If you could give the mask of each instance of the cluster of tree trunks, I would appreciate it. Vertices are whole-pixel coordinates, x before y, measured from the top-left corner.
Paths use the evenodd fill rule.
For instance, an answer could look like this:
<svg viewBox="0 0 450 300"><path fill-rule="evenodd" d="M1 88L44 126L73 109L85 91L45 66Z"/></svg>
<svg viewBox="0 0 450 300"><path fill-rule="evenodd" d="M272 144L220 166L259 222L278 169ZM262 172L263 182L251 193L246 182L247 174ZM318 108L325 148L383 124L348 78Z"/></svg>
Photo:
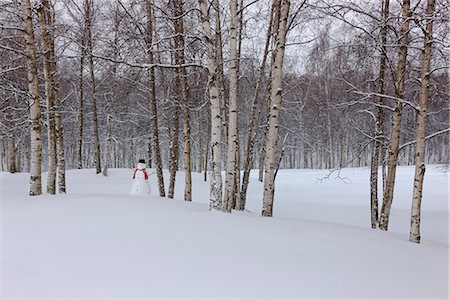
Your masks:
<svg viewBox="0 0 450 300"><path fill-rule="evenodd" d="M169 162L170 179L167 197L174 198L176 173L181 163L185 172L184 199L192 202L192 170L209 172L210 188L210 209L226 212L245 209L251 169L255 166L255 152L259 155L259 179L264 185L262 215L270 217L273 213L276 174L282 163L299 160L283 146L291 135L302 135L294 131L283 131L284 139L280 140L281 115L283 111L283 71L288 32L298 20L298 14L306 2L293 4L297 11L292 14L290 0L273 0L270 10L266 37L261 58L256 67L256 82L251 98L244 152L240 147L239 108L244 97L240 93L241 80L240 76L245 4L243 0L229 0L228 57L224 60L222 30L222 8L220 0L198 0L198 13L205 55L204 72L198 76L207 76L207 95L209 107L207 138L202 137L196 142L191 135L193 117L202 117L192 109L198 93L189 80L191 68L199 67L189 63L186 22L185 2L181 0L170 1L167 19L171 21L170 38L160 38L155 27L155 3L151 0L143 2L145 22L141 24L134 16L134 11L118 0L114 10L110 57L99 57L109 62L109 95L104 95L107 106L105 149L103 156L103 175L120 160L114 135L118 102L123 93L119 88L120 64L143 69L147 81L143 89L146 93L150 143L148 159L155 166L160 196L166 197L163 172L164 156ZM371 227L387 231L394 196L396 172L400 151L404 147L416 144L415 150L410 151L415 159L415 172L412 204L410 241L420 243L420 217L425 161L425 147L427 139L449 131L445 129L427 136L426 124L430 91L431 63L433 48L433 25L436 7L435 0L427 0L424 16L418 17L409 0L402 0L400 25L394 25L390 0L382 0L379 7L377 37L373 36L379 56L377 78L371 86L372 92L365 95L373 100L365 110L373 116L373 125L366 148L370 149L370 189ZM65 156L61 102L58 86L59 80L55 47L55 12L51 0L40 0L32 7L30 0L21 0L27 71L30 130L30 195L42 194L42 140L40 80L44 85L47 147L46 160L48 164L47 193L65 192ZM101 161L98 102L101 98L96 75L95 32L95 9L93 0L83 0L81 7L75 4L83 18L79 23L81 30L78 35L77 84L76 145L71 149L78 168L85 167L87 155L95 165L96 173L102 172ZM333 105L334 97L331 65L324 63L325 75L317 78L321 86L322 103L327 108L320 112L325 123L324 140L314 145L303 139L301 146L304 155L302 165L308 167L314 159L319 159L326 168L343 167L353 160L361 160L363 150L351 160L346 149L350 143L347 136L342 137L339 154L332 153L339 141L333 131ZM167 152L161 145L161 129L158 122L164 108L158 107L157 84L166 89L166 79L163 84L157 79L165 77L164 68L169 68L174 71L172 88L178 104L171 106L170 145ZM411 46L410 38L414 24L422 30L424 40L420 70L420 89L417 106L406 100ZM124 25L122 12L131 20L143 43L146 63L139 65L121 60L120 33ZM416 140L401 146L402 123L407 104L415 109L417 117ZM8 134L7 149L9 155L8 168L12 174L19 169L18 140L13 134ZM169 40L173 46L170 66L161 62L159 47L163 40ZM86 106L90 109L93 146L86 150ZM339 18L339 13L330 6L307 3L312 7ZM331 45L325 36L330 34L328 27L312 52ZM379 165L382 169L382 205L379 209ZM303 129L304 103L299 110L299 130ZM352 1L336 6L343 10L352 10ZM392 126L387 126L388 111L392 111ZM38 32L36 36L33 14L37 16ZM318 65L324 61L317 54L314 60ZM397 36L396 47L392 47L392 36ZM225 167L225 187L222 178L223 163ZM310 83L303 97L310 96ZM241 155L243 155L243 173L241 182ZM310 157L306 156L307 148L315 154ZM182 144L178 142L182 123ZM133 140L128 147L133 151L135 146ZM393 48L397 52L396 59L392 59ZM134 153L132 159L136 161L140 154ZM38 78L41 64L43 79ZM13 119L6 110L6 120ZM43 56L38 58L38 45ZM88 91L91 101L86 102Z"/></svg>

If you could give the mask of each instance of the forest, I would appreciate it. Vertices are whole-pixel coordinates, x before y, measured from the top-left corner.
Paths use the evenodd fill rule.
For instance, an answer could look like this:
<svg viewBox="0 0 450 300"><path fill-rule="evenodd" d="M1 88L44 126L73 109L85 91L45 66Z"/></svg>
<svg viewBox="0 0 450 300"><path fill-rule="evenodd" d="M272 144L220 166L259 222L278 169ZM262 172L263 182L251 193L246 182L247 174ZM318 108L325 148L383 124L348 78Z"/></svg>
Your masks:
<svg viewBox="0 0 450 300"><path fill-rule="evenodd" d="M145 159L148 166L156 170L159 196L173 198L177 170L184 173L184 200L192 202L192 172L201 172L210 183L210 209L228 212L245 209L250 170L259 170L259 180L264 183L262 216L273 215L276 176L279 169L327 169L334 179L344 167L368 167L371 172L367 201L371 203L371 227L388 230L390 210L394 195L397 165L415 165L410 241L420 243L420 213L425 165L434 164L449 168L449 65L450 49L449 28L450 2L446 0L390 0L370 1L348 0L79 0L0 0L0 172L30 172L29 195L70 193L70 182L65 181L65 169L91 169L101 176L107 176L110 168L133 168L139 159ZM170 171L170 178L164 178L162 169ZM42 186L43 172L47 177L47 186Z"/></svg>

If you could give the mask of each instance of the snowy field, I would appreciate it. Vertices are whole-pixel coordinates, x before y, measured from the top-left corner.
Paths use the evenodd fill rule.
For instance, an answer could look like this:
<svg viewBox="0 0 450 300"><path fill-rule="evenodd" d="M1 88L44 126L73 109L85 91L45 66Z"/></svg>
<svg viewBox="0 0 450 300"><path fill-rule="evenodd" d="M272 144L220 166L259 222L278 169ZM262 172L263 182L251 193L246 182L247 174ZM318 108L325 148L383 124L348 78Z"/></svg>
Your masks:
<svg viewBox="0 0 450 300"><path fill-rule="evenodd" d="M112 169L108 178L95 174L94 170L68 170L68 195L28 197L28 174L14 174L0 173L1 221L1 283L2 299L32 298L37 299L133 299L198 299L203 298L232 299L369 299L448 299L448 218L448 175L436 167L429 165L425 179L422 221L422 244L409 243L409 215L413 177L413 167L399 167L389 233L371 229L370 222L368 168L346 169L340 175L348 178L349 183L334 179L319 181L328 172L324 170L283 170L278 173L273 218L261 218L262 184L257 181L257 173L252 174L249 190L248 211L229 214L208 211L209 184L202 181L203 175L193 173L193 204L182 201L184 173L179 173L175 199L129 195L132 173L131 169ZM158 193L154 175L150 178L153 194Z"/></svg>

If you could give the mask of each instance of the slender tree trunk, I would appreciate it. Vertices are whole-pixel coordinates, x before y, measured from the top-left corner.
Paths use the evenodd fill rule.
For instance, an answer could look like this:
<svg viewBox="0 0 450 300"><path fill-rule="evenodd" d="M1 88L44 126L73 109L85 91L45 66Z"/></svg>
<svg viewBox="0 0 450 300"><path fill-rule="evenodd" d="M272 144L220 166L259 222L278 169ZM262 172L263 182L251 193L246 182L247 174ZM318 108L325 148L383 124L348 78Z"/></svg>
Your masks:
<svg viewBox="0 0 450 300"><path fill-rule="evenodd" d="M8 171L13 174L17 172L17 163L16 165L17 157L17 150L16 143L15 139L16 139L14 135L12 135L8 137L8 146L9 158L9 162Z"/></svg>
<svg viewBox="0 0 450 300"><path fill-rule="evenodd" d="M390 211L393 199L395 182L396 168L398 157L400 138L402 112L404 104L399 101L394 112L392 130L389 148L388 171L386 183L386 188L384 192L380 221L380 229L384 230L388 230ZM409 41L409 31L411 14L410 5L410 0L403 0L403 22L400 34L400 49L399 62L396 79L396 97L399 99L404 99L407 58L407 54Z"/></svg>
<svg viewBox="0 0 450 300"><path fill-rule="evenodd" d="M88 59L89 59L90 75L91 82L92 88L92 111L93 117L94 137L95 159L96 172L98 175L101 171L101 161L100 144L98 122L97 105L96 84L94 72L93 52L92 35L92 21L93 0L85 0L86 10L86 19L87 41L87 46L89 54Z"/></svg>
<svg viewBox="0 0 450 300"><path fill-rule="evenodd" d="M41 98L39 92L38 70L37 68L36 51L35 38L33 26L32 13L30 0L21 0L22 10L23 12L24 36L26 44L25 51L27 58L27 70L29 97L29 105L31 125L30 130L30 136L31 140L30 145L30 188L29 195L33 196L42 194L42 180L41 176L42 168L42 147L41 128L40 124L41 120L41 111L40 106Z"/></svg>
<svg viewBox="0 0 450 300"><path fill-rule="evenodd" d="M216 72L217 76L217 80L218 92L221 104L222 127L225 147L227 148L228 138L228 106L229 92L227 88L226 89L224 70L224 62L222 44L221 16L221 9L219 0L213 0L212 4L215 11L216 11L215 26L215 61L217 68Z"/></svg>
<svg viewBox="0 0 450 300"><path fill-rule="evenodd" d="M222 161L221 152L222 143L221 132L221 108L217 85L217 67L214 56L215 53L212 39L210 22L208 15L208 9L206 0L199 0L199 3L201 15L201 20L204 36L203 38L207 47L207 53L206 57L207 61L208 77L208 83L211 114L211 161L210 184L210 210L222 210L222 190L221 159Z"/></svg>
<svg viewBox="0 0 450 300"><path fill-rule="evenodd" d="M370 186L371 194L371 224L372 228L377 228L379 219L378 194L378 170L380 155L384 148L381 141L384 135L384 111L379 107L375 128L372 154L371 161L371 175L370 180L371 188ZM383 24L380 33L382 53L381 52L379 75L378 81L379 83L379 94L382 95L385 93L385 79L387 56L387 23L389 15L389 0L382 0L382 6ZM380 104L384 104L384 98L380 96L377 100Z"/></svg>
<svg viewBox="0 0 450 300"><path fill-rule="evenodd" d="M179 106L174 104L173 109L173 118L172 116L173 124L172 138L170 146L170 180L168 192L168 198L174 198L175 187L176 173L178 169L179 153ZM175 85L174 89L177 95L181 95L180 86L180 79L178 75L175 79Z"/></svg>
<svg viewBox="0 0 450 300"><path fill-rule="evenodd" d="M162 164L159 140L158 126L157 111L156 94L155 87L155 73L154 68L150 68L149 71L149 95L148 93L151 116L152 145L152 149L154 161L156 165L156 168L158 180L159 193L160 197L165 197L165 190L163 174L162 169ZM154 63L152 48L153 38L152 1L147 1L147 50L148 52L147 61L150 65Z"/></svg>
<svg viewBox="0 0 450 300"><path fill-rule="evenodd" d="M244 170L242 182L242 186L239 199L237 206L237 210L244 210L246 202L247 192L249 182L250 172L252 168L254 156L254 145L256 140L258 128L258 120L261 112L261 108L258 109L259 100L259 96L261 89L262 82L264 78L266 64L270 42L271 31L273 19L273 5L272 8L268 27L263 55L258 78L255 91L255 94L251 111L251 117L249 121L248 128L248 132L246 154L244 164Z"/></svg>
<svg viewBox="0 0 450 300"><path fill-rule="evenodd" d="M53 74L53 93L55 117L55 128L56 150L57 167L58 175L58 193L66 193L66 179L65 172L66 168L65 163L64 137L63 130L63 120L61 112L61 105L59 97L57 74L58 76L55 49L54 37L54 33L50 30L50 42L51 62ZM53 28L54 24L54 8L51 3L52 2L47 1L48 8L47 11L47 18L50 28Z"/></svg>
<svg viewBox="0 0 450 300"><path fill-rule="evenodd" d="M47 188L47 193L52 194L56 194L56 176L57 166L56 143L56 131L55 127L54 104L55 100L54 87L55 82L54 71L52 68L52 54L50 38L50 24L48 19L50 7L47 0L41 0L41 5L38 10L39 23L40 23L42 39L42 44L44 52L43 67L45 93L47 112L48 150L48 165Z"/></svg>
<svg viewBox="0 0 450 300"><path fill-rule="evenodd" d="M112 166L112 158L111 158L113 150L113 140L114 118L114 106L116 102L117 94L117 88L116 71L117 67L115 65L112 70L113 74L113 85L111 99L108 105L107 128L107 136L105 154L105 160L102 174L107 177L108 173L108 169Z"/></svg>
<svg viewBox="0 0 450 300"><path fill-rule="evenodd" d="M170 160L169 164L170 174L170 180L168 192L168 198L174 198L176 175L177 170L178 172L179 154L179 107L178 102L181 102L181 100L177 100L175 106L174 104L171 111L173 123L172 128L172 137L169 149L170 153ZM174 91L178 98L181 94L181 87L180 81L179 74L177 74L174 80ZM176 48L176 40L173 47ZM177 56L176 52L174 56ZM173 58L173 61L177 60Z"/></svg>
<svg viewBox="0 0 450 300"><path fill-rule="evenodd" d="M435 0L427 0L426 19L426 27L424 39L424 48L421 75L421 89L419 99L419 110L417 118L417 141L416 148L415 171L413 194L411 212L411 223L409 240L415 243L419 243L421 238L420 233L421 207L423 187L423 183L425 172L425 151L426 141L425 137L426 133L426 120L429 94L430 70L432 52L433 32L433 25L435 5Z"/></svg>
<svg viewBox="0 0 450 300"><path fill-rule="evenodd" d="M230 96L229 106L228 139L227 159L226 182L226 187L224 201L224 212L231 212L233 205L233 197L235 185L237 150L238 137L237 136L237 87L238 81L237 74L238 76L237 65L237 29L238 25L237 10L237 0L231 0L230 3L231 18L230 37L230 67L229 74L230 86L229 90Z"/></svg>
<svg viewBox="0 0 450 300"><path fill-rule="evenodd" d="M205 183L207 181L208 167L208 163L209 159L208 158L210 150L210 143L209 139L206 144L206 148L204 160L204 179ZM210 137L210 134L209 135Z"/></svg>
<svg viewBox="0 0 450 300"><path fill-rule="evenodd" d="M281 108L282 92L282 72L287 31L287 27L290 4L290 0L282 0L280 18L280 22L279 31L277 35L277 39L275 51L275 60L272 69L271 96L270 116L269 121L268 142L266 145L266 156L264 182L263 208L262 213L263 216L272 216L273 209L275 182L275 171L277 167L276 155L278 134L279 116Z"/></svg>
<svg viewBox="0 0 450 300"><path fill-rule="evenodd" d="M184 30L183 13L184 13L182 0L176 0L175 9L176 15L175 26L177 34L176 43L177 53L176 57L177 63L180 67L176 68L180 78L183 109L183 123L184 145L184 157L185 179L185 186L184 197L185 201L192 201L192 195L191 154L191 145L190 141L191 137L190 116L189 99L189 93L186 68L180 66L185 64L185 51Z"/></svg>
<svg viewBox="0 0 450 300"><path fill-rule="evenodd" d="M59 97L56 89L55 92L55 109L56 113L55 114L56 136L57 161L58 161L57 165L58 171L58 193L66 193L66 179L65 172L66 168L65 159L64 140L63 127L63 119L60 110L61 107Z"/></svg>
<svg viewBox="0 0 450 300"><path fill-rule="evenodd" d="M115 106L115 104L117 101L118 88L117 77L117 63L113 63L112 70L111 69L112 77L112 93L110 102L108 104L107 129L107 135L105 157L105 161L103 169L103 175L106 176L108 175L108 168L110 168L112 164L113 140ZM118 38L120 21L120 17L118 13L118 6L115 10L114 23L114 44L113 59L116 60L119 54L119 50L118 46L119 40Z"/></svg>
<svg viewBox="0 0 450 300"><path fill-rule="evenodd" d="M83 160L83 140L84 118L84 95L83 72L84 68L85 50L85 29L83 29L83 35L81 39L80 56L79 82L79 93L78 118L77 123L79 131L78 132L77 156L77 168L82 170Z"/></svg>
<svg viewBox="0 0 450 300"><path fill-rule="evenodd" d="M267 120L262 139L264 143L261 149L259 163L259 181L263 183L263 178L266 159L266 153L267 137L269 129L270 110L271 104L272 84L269 84L268 88L267 97L267 110L266 114L267 114L266 120ZM281 10L281 0L274 0L272 6L273 12L274 10L272 37L272 44L273 42L272 49L273 49L271 61L271 66L272 70L275 60L276 50L275 50L277 39L279 33ZM268 82L272 83L273 79L273 75L271 70Z"/></svg>
<svg viewBox="0 0 450 300"><path fill-rule="evenodd" d="M236 209L240 196L241 179L240 174L241 176L241 155L240 134L240 130L238 125L237 127L237 132L236 155L236 161L235 168L236 168L234 180L234 191L232 199L233 199L233 206L232 204L233 209ZM243 0L239 0L238 10L240 13L238 14L239 18L238 32L237 41L238 42L237 49L237 61L236 65L237 73L237 88L236 86L237 92L237 100L240 96L240 87L239 83L240 73L240 62L242 46L242 36L244 27L243 21L244 9L244 5ZM237 114L237 120L239 120L239 114Z"/></svg>
<svg viewBox="0 0 450 300"><path fill-rule="evenodd" d="M379 141L373 141L371 168L370 183L371 201L371 227L375 229L378 225L378 216L379 212L378 205L378 190L377 192L378 186L378 156L380 145ZM378 130L375 133L375 138L378 138Z"/></svg>
<svg viewBox="0 0 450 300"><path fill-rule="evenodd" d="M7 165L8 171L12 174L16 173L17 171L18 164L17 163L17 156L16 137L13 131L8 134L7 149L7 151L3 152L6 154L4 155L0 156L6 158L7 156L9 157L5 160L9 163ZM5 115L4 119L8 123L5 125L9 128L13 128L12 114L10 113L10 109L7 109ZM12 107L8 96L6 99L6 107ZM2 142L3 146L5 146L4 142L3 144ZM2 165L3 163L3 158L2 160Z"/></svg>

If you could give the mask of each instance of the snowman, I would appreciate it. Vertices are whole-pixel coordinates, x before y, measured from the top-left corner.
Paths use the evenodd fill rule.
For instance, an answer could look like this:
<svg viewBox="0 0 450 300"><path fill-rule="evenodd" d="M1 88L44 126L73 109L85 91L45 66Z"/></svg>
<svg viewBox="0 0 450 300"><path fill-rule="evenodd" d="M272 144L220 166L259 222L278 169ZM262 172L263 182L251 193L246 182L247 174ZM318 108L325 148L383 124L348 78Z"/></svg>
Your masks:
<svg viewBox="0 0 450 300"><path fill-rule="evenodd" d="M132 188L130 193L134 195L149 195L151 194L151 190L150 186L148 182L149 174L147 173L145 161L144 159L140 159L135 169L134 168L133 179L133 183Z"/></svg>

